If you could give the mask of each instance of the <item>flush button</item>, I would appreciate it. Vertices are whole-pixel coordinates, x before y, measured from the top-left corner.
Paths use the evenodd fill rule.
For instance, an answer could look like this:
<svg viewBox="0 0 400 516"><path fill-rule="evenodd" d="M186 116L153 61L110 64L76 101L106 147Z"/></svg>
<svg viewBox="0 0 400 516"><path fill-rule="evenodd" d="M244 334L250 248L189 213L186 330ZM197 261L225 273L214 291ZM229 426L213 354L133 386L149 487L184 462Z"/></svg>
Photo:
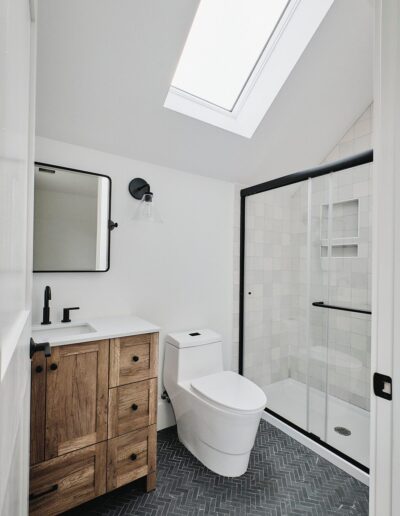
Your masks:
<svg viewBox="0 0 400 516"><path fill-rule="evenodd" d="M193 337L194 336L198 336L202 335L198 332L192 332L194 333L189 333L189 335Z"/></svg>

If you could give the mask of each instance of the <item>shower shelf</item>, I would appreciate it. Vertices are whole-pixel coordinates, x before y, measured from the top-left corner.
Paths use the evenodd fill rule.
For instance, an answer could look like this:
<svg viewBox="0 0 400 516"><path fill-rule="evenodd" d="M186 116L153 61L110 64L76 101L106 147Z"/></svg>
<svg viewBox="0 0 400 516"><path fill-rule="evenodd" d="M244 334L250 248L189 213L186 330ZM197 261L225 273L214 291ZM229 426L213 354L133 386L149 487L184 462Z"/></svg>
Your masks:
<svg viewBox="0 0 400 516"><path fill-rule="evenodd" d="M333 309L351 312L358 313L369 314L370 316L372 312L368 310L351 308L349 307L345 307L327 304L321 301L317 302L313 302L312 305L317 307L324 308Z"/></svg>
<svg viewBox="0 0 400 516"><path fill-rule="evenodd" d="M358 257L358 244L351 244L345 243L347 244L333 244L329 247L331 247L331 258L351 258ZM321 245L320 250L320 254L321 258L327 258L329 253L329 249L328 245Z"/></svg>
<svg viewBox="0 0 400 516"><path fill-rule="evenodd" d="M357 358L349 354L339 350L333 349L329 346L315 345L317 346L312 346L307 350L302 351L302 355L306 355L312 360L318 362L327 363L327 364L345 369L351 369L356 370L362 368L362 362Z"/></svg>

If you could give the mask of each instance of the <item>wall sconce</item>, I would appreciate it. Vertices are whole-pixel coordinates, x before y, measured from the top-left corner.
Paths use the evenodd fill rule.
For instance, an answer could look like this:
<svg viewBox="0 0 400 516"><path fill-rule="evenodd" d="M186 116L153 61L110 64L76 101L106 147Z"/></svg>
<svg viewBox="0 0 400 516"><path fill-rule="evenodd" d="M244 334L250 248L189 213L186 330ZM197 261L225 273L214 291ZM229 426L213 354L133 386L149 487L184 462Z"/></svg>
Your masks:
<svg viewBox="0 0 400 516"><path fill-rule="evenodd" d="M140 201L132 220L162 223L157 207L154 203L153 194L150 190L150 186L143 178L136 178L129 182L129 191L132 196Z"/></svg>

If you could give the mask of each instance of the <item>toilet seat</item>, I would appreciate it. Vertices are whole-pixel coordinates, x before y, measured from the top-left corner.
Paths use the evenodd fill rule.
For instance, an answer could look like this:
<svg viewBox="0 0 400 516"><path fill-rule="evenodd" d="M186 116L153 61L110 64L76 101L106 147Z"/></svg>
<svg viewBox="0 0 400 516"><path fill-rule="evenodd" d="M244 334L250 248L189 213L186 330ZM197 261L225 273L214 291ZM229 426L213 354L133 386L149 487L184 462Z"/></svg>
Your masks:
<svg viewBox="0 0 400 516"><path fill-rule="evenodd" d="M227 409L243 412L252 412L264 409L267 401L265 394L260 388L251 381L244 377L232 371L224 371L191 380L191 386L196 393L200 396Z"/></svg>

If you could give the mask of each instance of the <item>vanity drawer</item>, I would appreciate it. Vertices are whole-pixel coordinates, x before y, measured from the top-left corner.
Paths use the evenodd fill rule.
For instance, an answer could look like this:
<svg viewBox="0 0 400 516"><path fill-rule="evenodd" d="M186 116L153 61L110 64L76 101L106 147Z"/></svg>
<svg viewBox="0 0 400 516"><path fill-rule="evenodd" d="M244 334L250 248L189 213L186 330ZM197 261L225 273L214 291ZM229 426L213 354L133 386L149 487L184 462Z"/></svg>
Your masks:
<svg viewBox="0 0 400 516"><path fill-rule="evenodd" d="M137 429L143 428L156 423L157 385L157 378L152 379L113 388L109 390L108 430L108 439L116 437L127 433Z"/></svg>
<svg viewBox="0 0 400 516"><path fill-rule="evenodd" d="M112 490L156 471L156 442L157 438L156 431L156 425L154 424L146 428L132 432L110 440L108 442L107 475L107 490Z"/></svg>
<svg viewBox="0 0 400 516"><path fill-rule="evenodd" d="M147 379L157 377L158 367L158 333L153 333L113 339L110 340L110 378L109 376L110 387L115 387Z"/></svg>
<svg viewBox="0 0 400 516"><path fill-rule="evenodd" d="M50 516L60 513L105 493L106 489L106 459L107 443L103 442L41 463L31 467L30 472L30 491L29 502L31 515Z"/></svg>

